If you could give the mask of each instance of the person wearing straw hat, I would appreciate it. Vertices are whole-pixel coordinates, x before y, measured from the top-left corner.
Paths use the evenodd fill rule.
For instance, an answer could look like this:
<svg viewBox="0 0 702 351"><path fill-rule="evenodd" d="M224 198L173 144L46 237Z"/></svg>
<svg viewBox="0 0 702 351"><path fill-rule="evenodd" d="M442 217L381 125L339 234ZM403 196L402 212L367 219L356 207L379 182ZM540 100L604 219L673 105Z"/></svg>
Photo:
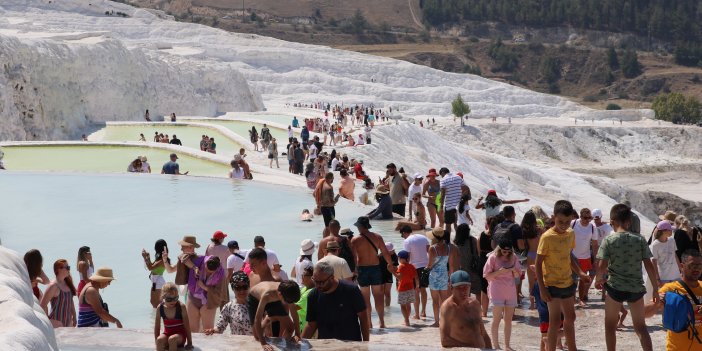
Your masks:
<svg viewBox="0 0 702 351"><path fill-rule="evenodd" d="M122 328L121 322L115 317L108 312L107 305L103 301L100 295L99 289L103 289L110 285L114 278L112 269L107 267L98 268L94 274L89 277L89 281L79 295L79 312L77 320L77 327L105 327L110 323L114 323L118 328Z"/></svg>
<svg viewBox="0 0 702 351"><path fill-rule="evenodd" d="M458 270L451 274L450 281L453 288L452 293L442 304L440 310L440 335L442 347L471 347L492 349L492 345L491 340L482 322L480 302L470 296L471 276L466 271Z"/></svg>
<svg viewBox="0 0 702 351"><path fill-rule="evenodd" d="M382 184L378 184L375 189L376 194L375 197L378 204L377 208L367 214L368 219L393 219L392 201L389 195L390 191L386 186Z"/></svg>

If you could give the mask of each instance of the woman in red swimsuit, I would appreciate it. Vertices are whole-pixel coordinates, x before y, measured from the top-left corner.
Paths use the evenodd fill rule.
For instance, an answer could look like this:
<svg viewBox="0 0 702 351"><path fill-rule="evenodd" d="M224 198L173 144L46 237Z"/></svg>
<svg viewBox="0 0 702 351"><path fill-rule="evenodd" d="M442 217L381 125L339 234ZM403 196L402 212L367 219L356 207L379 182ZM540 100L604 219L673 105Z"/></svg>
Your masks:
<svg viewBox="0 0 702 351"><path fill-rule="evenodd" d="M162 288L162 301L158 308L158 312L156 315L154 333L157 351L175 351L180 347L187 349L192 349L192 337L187 313L184 313L186 306L179 301L179 294L177 286L172 283L166 283ZM163 319L164 329L160 334L161 324Z"/></svg>

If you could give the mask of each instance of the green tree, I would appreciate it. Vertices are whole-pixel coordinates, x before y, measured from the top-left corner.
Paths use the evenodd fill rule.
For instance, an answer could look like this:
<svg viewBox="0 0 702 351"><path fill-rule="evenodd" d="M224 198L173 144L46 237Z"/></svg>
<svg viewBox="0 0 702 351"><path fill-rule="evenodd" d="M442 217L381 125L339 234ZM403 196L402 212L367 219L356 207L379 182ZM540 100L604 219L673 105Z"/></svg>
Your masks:
<svg viewBox="0 0 702 351"><path fill-rule="evenodd" d="M666 120L675 123L696 123L700 121L701 113L700 102L696 97L692 96L686 98L682 94L675 92L668 94L662 94L657 96L653 101L652 108L655 113L656 119Z"/></svg>
<svg viewBox="0 0 702 351"><path fill-rule="evenodd" d="M614 47L609 47L608 51L607 52L607 59L610 69L615 70L619 68L619 61L617 53Z"/></svg>
<svg viewBox="0 0 702 351"><path fill-rule="evenodd" d="M368 27L368 23L366 19L360 9L357 9L354 15L351 20L351 26L354 34L359 35L359 36L365 33L365 31Z"/></svg>
<svg viewBox="0 0 702 351"><path fill-rule="evenodd" d="M540 72L543 78L549 83L555 83L561 76L561 66L560 61L556 58L550 56L546 56L541 63Z"/></svg>
<svg viewBox="0 0 702 351"><path fill-rule="evenodd" d="M464 116L470 114L471 110L468 104L464 102L460 94L458 94L456 98L451 103L452 108L452 112L454 116L461 119L461 126L465 126L464 120Z"/></svg>
<svg viewBox="0 0 702 351"><path fill-rule="evenodd" d="M642 69L638 59L636 51L632 49L627 49L624 54L622 60L621 64L622 72L626 78L632 78L636 77L642 73Z"/></svg>

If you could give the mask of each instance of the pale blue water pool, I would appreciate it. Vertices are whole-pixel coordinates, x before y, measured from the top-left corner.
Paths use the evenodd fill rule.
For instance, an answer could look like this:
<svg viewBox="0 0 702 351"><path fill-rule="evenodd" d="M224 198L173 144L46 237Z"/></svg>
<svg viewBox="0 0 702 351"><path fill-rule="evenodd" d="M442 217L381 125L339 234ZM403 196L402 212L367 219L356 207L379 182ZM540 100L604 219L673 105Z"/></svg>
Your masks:
<svg viewBox="0 0 702 351"><path fill-rule="evenodd" d="M311 193L305 189L252 182L208 178L87 174L0 172L0 238L4 246L22 253L32 248L40 249L44 257L44 269L53 278L52 266L55 259L64 258L69 261L74 279L77 284L76 259L78 247L85 245L90 246L97 267L106 266L113 268L117 279L102 293L112 312L128 328L144 329L152 326L154 316L149 301L150 282L140 254L143 247L153 254L154 241L161 238L167 241L172 252L179 252L178 241L186 234L195 234L203 247L196 252L204 254L204 248L214 231L221 230L230 235L226 240L238 240L242 248L251 248L255 235L263 235L267 241L267 247L277 252L283 267L288 273L298 255L300 242L307 237L319 242L323 225L321 216L311 223L300 222L298 218L302 208L313 208ZM343 227L351 227L357 217L367 210L343 201L337 206L337 216ZM374 221L374 230L382 234L397 247L401 247L401 238L392 228L392 221ZM401 316L395 297L388 318L389 324L399 323ZM175 276L166 274L167 281L172 281Z"/></svg>

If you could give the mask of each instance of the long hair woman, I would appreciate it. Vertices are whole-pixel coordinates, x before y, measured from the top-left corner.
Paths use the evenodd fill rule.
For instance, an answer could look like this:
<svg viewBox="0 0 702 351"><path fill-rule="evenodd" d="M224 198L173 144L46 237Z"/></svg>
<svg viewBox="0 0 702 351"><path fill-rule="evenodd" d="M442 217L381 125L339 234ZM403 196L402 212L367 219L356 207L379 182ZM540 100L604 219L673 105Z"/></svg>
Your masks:
<svg viewBox="0 0 702 351"><path fill-rule="evenodd" d="M39 250L31 249L25 253L23 258L27 269L33 293L40 302L42 298L42 293L38 286L39 283L43 284L47 284L49 280L43 270L43 258Z"/></svg>
<svg viewBox="0 0 702 351"><path fill-rule="evenodd" d="M484 277L489 281L488 294L493 305L493 316L491 328L491 335L494 348L500 349L498 336L500 322L504 318L505 323L504 328L504 334L505 350L511 350L510 344L512 321L515 309L518 303L515 279L521 275L521 266L513 250L511 241L507 238L502 238L491 255L490 254L483 270Z"/></svg>
<svg viewBox="0 0 702 351"><path fill-rule="evenodd" d="M535 264L536 257L536 253L541 232L538 227L536 215L530 210L525 213L522 220L521 225L522 232L525 240L527 255L527 267ZM535 281L535 273L531 270L527 269L528 289L530 293L530 309L535 309L535 299L531 294Z"/></svg>
<svg viewBox="0 0 702 351"><path fill-rule="evenodd" d="M155 253L153 263L151 260L150 255L146 250L142 250L142 255L145 264L150 273L149 277L151 282L150 293L150 302L153 308L157 308L161 299L161 290L165 282L163 275L165 271L165 267L162 256L164 252L168 252L166 240L160 239L156 241L154 249ZM170 264L170 259L167 260Z"/></svg>
<svg viewBox="0 0 702 351"><path fill-rule="evenodd" d="M429 250L429 264L426 269L429 270L429 287L432 299L432 305L436 322L431 326L439 326L439 312L441 304L450 296L449 283L449 278L452 273L457 270L458 264L458 251L456 247L449 242L447 232L441 227L436 227L430 233L436 239L436 243L431 246Z"/></svg>
<svg viewBox="0 0 702 351"><path fill-rule="evenodd" d="M470 234L470 228L468 224L464 223L458 225L455 236L454 243L458 249L459 257L459 269L470 273L471 281L471 285L470 292L475 295L478 301L480 301L481 292L482 270L479 261L479 255L478 240Z"/></svg>
<svg viewBox="0 0 702 351"><path fill-rule="evenodd" d="M252 126L251 130L249 131L250 139L251 142L254 146L255 147L255 151L259 151L258 146L259 136L255 126Z"/></svg>
<svg viewBox="0 0 702 351"><path fill-rule="evenodd" d="M80 295L84 286L88 283L89 278L94 272L94 267L92 255L91 250L88 246L83 246L78 249L77 265L77 269L80 276L80 279L77 290L77 294Z"/></svg>
<svg viewBox="0 0 702 351"><path fill-rule="evenodd" d="M47 314L54 328L63 327L75 327L77 319L73 298L76 294L76 289L73 283L70 272L70 267L67 260L63 259L59 259L53 264L53 269L56 279L49 284L41 301L41 306ZM49 302L51 305L51 311L47 310Z"/></svg>

